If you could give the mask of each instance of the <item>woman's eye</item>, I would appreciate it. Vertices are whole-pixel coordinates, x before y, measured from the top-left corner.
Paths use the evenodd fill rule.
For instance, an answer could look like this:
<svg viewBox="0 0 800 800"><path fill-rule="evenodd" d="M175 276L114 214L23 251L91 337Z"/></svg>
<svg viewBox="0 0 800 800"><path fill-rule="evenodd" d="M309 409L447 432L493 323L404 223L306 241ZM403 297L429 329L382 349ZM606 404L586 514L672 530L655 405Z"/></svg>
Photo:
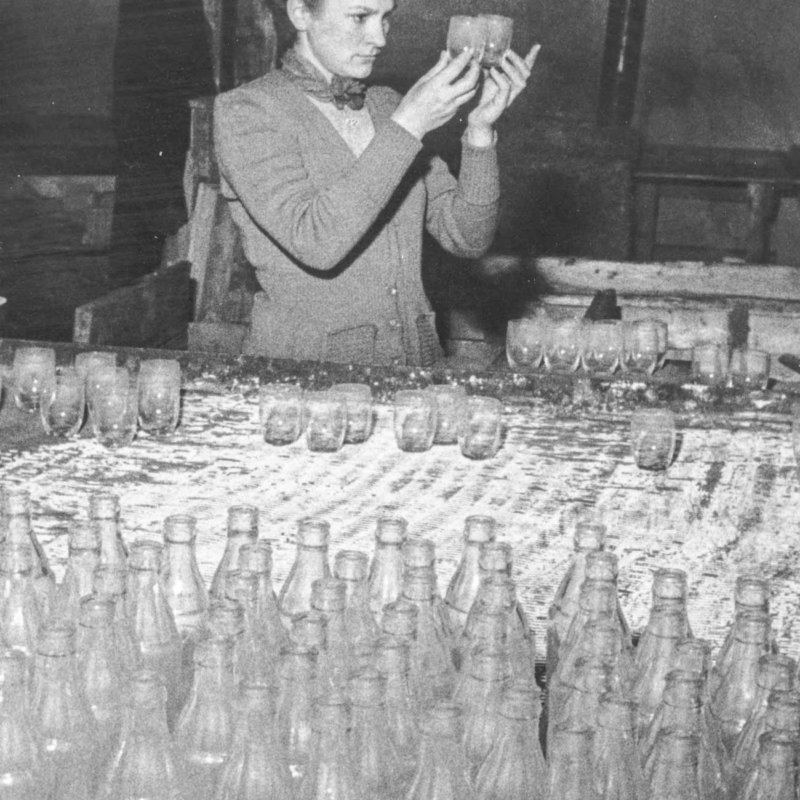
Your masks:
<svg viewBox="0 0 800 800"><path fill-rule="evenodd" d="M363 24L366 20L368 15L366 14L357 14L353 15L354 20L360 24Z"/></svg>

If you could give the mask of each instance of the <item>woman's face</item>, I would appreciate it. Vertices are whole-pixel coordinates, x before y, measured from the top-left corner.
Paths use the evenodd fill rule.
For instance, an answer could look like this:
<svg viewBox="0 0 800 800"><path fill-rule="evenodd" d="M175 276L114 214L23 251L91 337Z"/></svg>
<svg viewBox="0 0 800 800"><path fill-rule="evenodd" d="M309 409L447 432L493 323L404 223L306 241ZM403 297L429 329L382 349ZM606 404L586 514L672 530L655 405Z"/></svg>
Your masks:
<svg viewBox="0 0 800 800"><path fill-rule="evenodd" d="M299 40L301 54L312 60L329 77L333 74L360 79L368 77L372 71L376 58L385 45L389 24L389 18L395 6L395 0L322 0L318 8L313 12L307 9L302 15Z"/></svg>

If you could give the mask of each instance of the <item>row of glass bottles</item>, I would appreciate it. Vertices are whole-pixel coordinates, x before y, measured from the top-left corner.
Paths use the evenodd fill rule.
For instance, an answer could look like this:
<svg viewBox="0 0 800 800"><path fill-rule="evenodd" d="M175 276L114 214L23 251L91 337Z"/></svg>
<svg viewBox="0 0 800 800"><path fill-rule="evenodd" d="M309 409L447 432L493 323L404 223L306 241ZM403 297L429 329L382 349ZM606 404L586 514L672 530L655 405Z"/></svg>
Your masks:
<svg viewBox="0 0 800 800"><path fill-rule="evenodd" d="M258 516L252 507L230 508L227 546L207 594L194 557L194 519L174 516L165 520L164 542L136 541L128 558L118 527L118 504L111 494L91 497L89 525L73 530L65 578L57 589L31 528L25 492L2 492L4 544L0 553L3 634L11 663L25 662L22 697L7 708L4 688L0 718L13 725L20 705L31 709L30 740L40 742L44 768L27 771L57 788L53 797L127 796L118 783L138 771L155 779L159 794L139 789L135 797L163 797L171 784L202 797L251 797L240 783L257 779L251 771L294 775L285 791L307 797L405 797L438 800L444 787L462 797L502 798L657 797L756 797L761 785L774 784L788 734L796 738L797 701L789 686L777 700L769 677L779 665L794 678L792 661L774 655L765 608L768 587L759 579L744 577L737 583L737 622L711 669L708 644L689 638L685 574L669 569L656 575L650 621L635 650L616 598L616 559L603 549L602 527L583 523L576 528L576 554L554 602L548 639L547 765L539 745L539 693L533 677L534 652L531 634L515 596L509 546L496 542L491 518L467 519L464 555L442 603L437 592L433 542L407 538L402 519L380 520L371 567L366 554L342 550L328 571L328 527L317 519L300 522L296 562L277 599L272 591L270 543L258 540ZM60 700L69 685L72 704L84 696L106 749L87 740L86 714ZM675 788L678 777L698 786L696 796ZM47 714L55 719L56 735L44 735L45 725ZM81 718L79 737L67 728ZM265 769L266 752L277 772Z"/></svg>

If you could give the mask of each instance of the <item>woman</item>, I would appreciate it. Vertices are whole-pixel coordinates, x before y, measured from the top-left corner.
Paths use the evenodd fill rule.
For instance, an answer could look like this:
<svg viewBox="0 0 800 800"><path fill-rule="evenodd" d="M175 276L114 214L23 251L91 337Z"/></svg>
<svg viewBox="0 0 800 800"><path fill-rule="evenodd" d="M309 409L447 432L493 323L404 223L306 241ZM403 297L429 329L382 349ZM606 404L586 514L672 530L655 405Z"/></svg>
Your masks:
<svg viewBox="0 0 800 800"><path fill-rule="evenodd" d="M423 232L425 228L449 251L464 257L478 257L489 247L496 227L498 184L494 123L526 84L538 47L524 59L512 52L481 81L481 69L471 51L452 59L446 54L402 97L386 87L363 88L359 81L368 77L385 42L395 0L287 0L287 13L298 34L295 44L283 58L283 68L216 98L214 132L222 186L263 291L255 296L247 352L275 357L383 364L431 364L440 353L433 316L423 290L420 271ZM441 160L423 150L422 136L447 122L477 94L478 100L468 116L458 182Z"/></svg>

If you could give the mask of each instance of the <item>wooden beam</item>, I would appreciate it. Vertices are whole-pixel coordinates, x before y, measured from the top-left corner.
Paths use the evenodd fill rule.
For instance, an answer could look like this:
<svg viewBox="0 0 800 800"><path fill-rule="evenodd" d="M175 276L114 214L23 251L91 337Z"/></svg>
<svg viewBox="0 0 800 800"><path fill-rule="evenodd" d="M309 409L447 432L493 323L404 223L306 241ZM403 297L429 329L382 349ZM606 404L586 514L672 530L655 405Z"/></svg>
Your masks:
<svg viewBox="0 0 800 800"><path fill-rule="evenodd" d="M191 318L193 294L189 262L181 262L149 274L133 285L117 289L102 297L77 307L74 314L73 341L82 344L143 347L158 347L186 339L187 326Z"/></svg>
<svg viewBox="0 0 800 800"><path fill-rule="evenodd" d="M550 293L591 294L598 290L614 288L619 295L672 296L688 298L729 297L800 301L800 267L764 265L691 262L644 263L603 261L568 258L537 258L521 265L530 276L535 290L540 294Z"/></svg>

